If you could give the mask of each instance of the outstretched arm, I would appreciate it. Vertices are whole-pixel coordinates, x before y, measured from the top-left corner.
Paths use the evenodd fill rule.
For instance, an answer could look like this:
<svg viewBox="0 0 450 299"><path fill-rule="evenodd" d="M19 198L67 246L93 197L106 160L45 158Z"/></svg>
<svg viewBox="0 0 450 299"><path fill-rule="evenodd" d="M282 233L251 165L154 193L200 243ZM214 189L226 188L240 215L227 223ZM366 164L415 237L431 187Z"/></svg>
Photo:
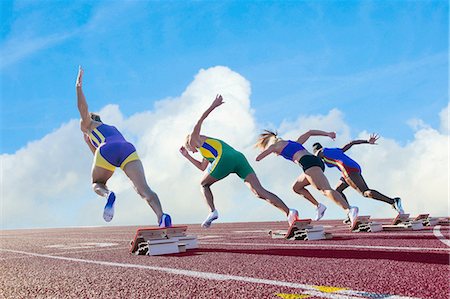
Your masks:
<svg viewBox="0 0 450 299"><path fill-rule="evenodd" d="M80 65L79 69L76 83L77 103L78 108L81 118L81 128L83 132L87 132L88 131L91 124L91 119L89 114L88 107L82 88L82 79L84 71Z"/></svg>
<svg viewBox="0 0 450 299"><path fill-rule="evenodd" d="M334 132L327 132L319 130L309 130L309 131L301 135L297 140L298 143L302 144L306 142L311 136L327 136L333 139L334 140L336 136L336 133Z"/></svg>
<svg viewBox="0 0 450 299"><path fill-rule="evenodd" d="M256 157L256 161L260 161L261 160L272 153L275 152L275 148L274 144L273 144L268 147L268 148L263 151Z"/></svg>
<svg viewBox="0 0 450 299"><path fill-rule="evenodd" d="M191 135L190 139L194 141L195 142L199 142L200 133L201 127L203 122L213 110L224 103L221 95L217 95L216 97L210 106L202 115L195 126L191 134ZM195 144L198 145L199 147L199 144Z"/></svg>
<svg viewBox="0 0 450 299"><path fill-rule="evenodd" d="M184 146L182 146L179 150L181 154L195 166L202 171L204 171L207 167L209 163L208 160L204 159L202 160L204 161L199 161L192 157L188 152Z"/></svg>
<svg viewBox="0 0 450 299"><path fill-rule="evenodd" d="M343 147L342 150L344 152L350 149L353 145L362 144L377 144L375 143L379 138L380 137L376 134L371 134L369 139L367 140L356 140L352 141Z"/></svg>

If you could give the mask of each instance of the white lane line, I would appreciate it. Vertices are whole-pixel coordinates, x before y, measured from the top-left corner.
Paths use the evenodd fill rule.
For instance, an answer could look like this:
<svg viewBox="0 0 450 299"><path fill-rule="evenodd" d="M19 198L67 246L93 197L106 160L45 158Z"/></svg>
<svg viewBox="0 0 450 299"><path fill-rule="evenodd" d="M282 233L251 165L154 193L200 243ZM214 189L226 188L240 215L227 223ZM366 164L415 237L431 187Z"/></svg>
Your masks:
<svg viewBox="0 0 450 299"><path fill-rule="evenodd" d="M199 244L212 245L249 246L258 246L281 247L305 247L309 248L313 247L318 248L327 248L331 247L338 248L345 248L350 249L354 248L361 249L381 249L399 251L405 250L408 251L450 251L450 248L435 248L413 247L403 247L381 246L355 245L351 245L325 244L286 244L280 243L282 244L266 243L238 243L216 242L199 242Z"/></svg>
<svg viewBox="0 0 450 299"><path fill-rule="evenodd" d="M434 227L433 232L433 233L436 237L439 240L446 245L450 247L450 240L445 238L443 234L442 234L440 230L441 226L442 225L438 225Z"/></svg>
<svg viewBox="0 0 450 299"><path fill-rule="evenodd" d="M242 276L231 275L180 269L136 264L122 263L84 259L48 255L0 248L1 251L16 253L30 256L61 260L106 266L143 269L164 272L170 274L186 276L210 280L225 281L234 281L277 286L283 287L287 287L306 290L302 293L324 298L348 299L367 298L382 298L377 296L383 296L382 299L420 299L418 298L405 296L371 293L347 289L343 289L332 293L322 292L318 288L317 286L290 282Z"/></svg>

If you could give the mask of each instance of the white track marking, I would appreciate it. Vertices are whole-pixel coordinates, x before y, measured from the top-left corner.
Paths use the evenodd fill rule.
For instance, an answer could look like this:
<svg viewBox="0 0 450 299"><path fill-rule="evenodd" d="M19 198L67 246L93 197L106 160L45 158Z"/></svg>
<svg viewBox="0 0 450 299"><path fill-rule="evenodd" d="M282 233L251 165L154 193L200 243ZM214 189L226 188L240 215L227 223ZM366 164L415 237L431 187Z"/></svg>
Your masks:
<svg viewBox="0 0 450 299"><path fill-rule="evenodd" d="M202 279L224 281L237 281L258 284L262 284L306 290L302 294L308 294L319 297L326 298L347 299L376 298L382 294L380 294L346 289L330 293L322 292L316 288L318 286L290 282L242 276L231 275L180 269L174 268L161 267L146 265L122 263L83 259L48 255L0 248L1 251L16 253L31 256L45 258L75 262L107 266L129 268L133 268L150 270L164 272L170 274L186 276ZM417 299L419 298L405 296L391 295L383 295L383 299Z"/></svg>
<svg viewBox="0 0 450 299"><path fill-rule="evenodd" d="M47 245L43 247L48 248L67 249L81 249L100 248L117 246L119 244L115 243L109 243L89 242L87 243L79 243L65 244L61 244Z"/></svg>
<svg viewBox="0 0 450 299"><path fill-rule="evenodd" d="M439 225L438 225L434 227L433 232L433 233L436 237L439 240L443 243L448 246L450 246L450 240L445 238L443 234L442 234L440 230L441 226Z"/></svg>
<svg viewBox="0 0 450 299"><path fill-rule="evenodd" d="M282 244L268 243L245 243L211 242L199 242L199 244L212 245L248 246L258 246L281 247L304 247L309 248L313 247L318 248L327 248L331 247L336 248L348 248L353 249L351 248L364 249L380 249L398 251L406 250L407 251L450 251L450 248L434 248L412 247L402 247L380 246L356 245L351 245L325 244L286 244L280 243Z"/></svg>

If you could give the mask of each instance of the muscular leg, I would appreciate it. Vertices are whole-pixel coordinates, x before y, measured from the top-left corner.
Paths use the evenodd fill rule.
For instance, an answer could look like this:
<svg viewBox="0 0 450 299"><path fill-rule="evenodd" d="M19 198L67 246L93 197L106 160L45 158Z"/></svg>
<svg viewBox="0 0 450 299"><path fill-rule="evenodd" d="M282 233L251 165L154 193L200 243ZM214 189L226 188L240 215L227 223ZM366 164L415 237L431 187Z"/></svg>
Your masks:
<svg viewBox="0 0 450 299"><path fill-rule="evenodd" d="M277 208L282 211L287 215L289 214L289 209L283 201L276 195L263 188L260 183L260 182L255 173L251 173L244 179L245 183L257 197L265 200Z"/></svg>
<svg viewBox="0 0 450 299"><path fill-rule="evenodd" d="M132 182L136 191L142 198L146 200L149 205L155 213L158 219L158 224L160 221L163 213L160 201L156 193L151 190L146 181L144 169L142 164L140 160L135 160L126 164L123 170Z"/></svg>
<svg viewBox="0 0 450 299"><path fill-rule="evenodd" d="M351 182L351 186L359 192L365 197L372 198L376 200L382 201L392 205L393 203L394 205L394 199L388 197L375 190L369 189L361 173L356 173L354 172L349 174L349 176L346 180L346 181Z"/></svg>
<svg viewBox="0 0 450 299"><path fill-rule="evenodd" d="M209 207L212 213L215 209L214 201L212 192L211 191L210 186L219 180L215 178L208 174L206 175L205 175L201 182L201 190L204 197Z"/></svg>
<svg viewBox="0 0 450 299"><path fill-rule="evenodd" d="M349 203L344 193L343 192L348 186L349 188L349 184L347 184L344 180L343 182L343 178L341 178L341 179L336 186L335 190L340 193L342 197L349 206Z"/></svg>
<svg viewBox="0 0 450 299"><path fill-rule="evenodd" d="M103 197L107 197L109 193L109 189L107 188L106 183L111 176L113 175L113 171L108 170L97 166L93 166L92 171L92 185L94 192Z"/></svg>
<svg viewBox="0 0 450 299"><path fill-rule="evenodd" d="M338 191L332 189L328 181L320 167L315 166L310 168L305 171L305 175L308 180L312 186L314 186L317 190L321 191L324 195L332 200L341 207L346 210L350 209L349 205L344 199Z"/></svg>
<svg viewBox="0 0 450 299"><path fill-rule="evenodd" d="M305 187L309 185L311 185L310 184L304 173L302 173L295 182L292 187L293 191L298 194L304 197L305 198L315 206L319 206L319 203Z"/></svg>

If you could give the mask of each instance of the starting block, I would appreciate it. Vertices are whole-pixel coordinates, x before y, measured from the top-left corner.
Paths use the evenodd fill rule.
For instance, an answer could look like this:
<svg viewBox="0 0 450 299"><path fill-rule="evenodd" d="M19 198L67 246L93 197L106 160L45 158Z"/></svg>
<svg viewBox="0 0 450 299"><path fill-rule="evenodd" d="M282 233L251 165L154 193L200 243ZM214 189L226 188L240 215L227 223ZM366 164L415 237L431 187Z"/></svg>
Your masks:
<svg viewBox="0 0 450 299"><path fill-rule="evenodd" d="M448 226L450 225L450 218L448 217L446 218L439 218L438 223L439 225Z"/></svg>
<svg viewBox="0 0 450 299"><path fill-rule="evenodd" d="M285 231L270 231L269 234L272 238L282 238L290 240L314 240L331 239L332 237L331 233L325 233L323 226L311 226L311 219L306 219L304 220L297 220L290 226L289 230Z"/></svg>
<svg viewBox="0 0 450 299"><path fill-rule="evenodd" d="M398 214L390 225L383 225L383 230L388 231L409 230L420 230L424 229L423 222L422 220L416 220L410 219L409 214Z"/></svg>
<svg viewBox="0 0 450 299"><path fill-rule="evenodd" d="M163 228L140 228L138 229L134 238L131 242L130 253L137 255L158 255L171 254L185 252L189 249L193 249L198 248L197 238L194 236L190 236L186 235L187 226L173 226L175 227Z"/></svg>
<svg viewBox="0 0 450 299"><path fill-rule="evenodd" d="M354 232L378 232L383 230L383 227L381 223L371 221L369 216L357 216L353 226L351 227L351 231Z"/></svg>
<svg viewBox="0 0 450 299"><path fill-rule="evenodd" d="M414 217L414 221L422 221L423 226L434 226L438 224L439 222L439 218L431 217L429 217L429 214L419 214L415 219Z"/></svg>

